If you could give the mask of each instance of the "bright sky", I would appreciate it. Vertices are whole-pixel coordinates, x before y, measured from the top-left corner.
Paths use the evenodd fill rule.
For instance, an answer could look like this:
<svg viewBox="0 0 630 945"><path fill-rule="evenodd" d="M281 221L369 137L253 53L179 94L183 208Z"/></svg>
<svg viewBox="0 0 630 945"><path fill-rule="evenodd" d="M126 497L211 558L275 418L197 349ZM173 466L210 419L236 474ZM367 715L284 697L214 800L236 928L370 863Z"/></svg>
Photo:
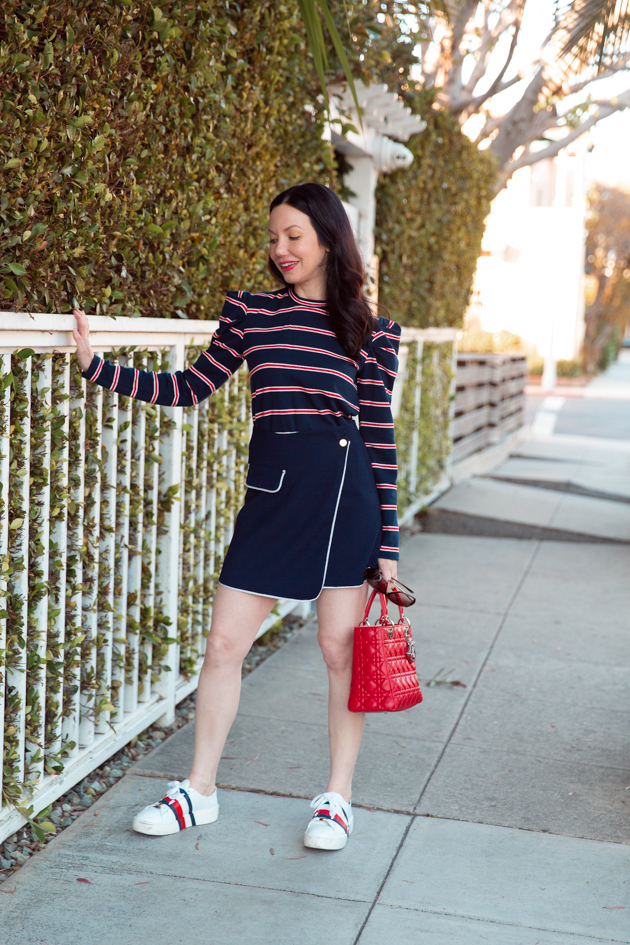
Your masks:
<svg viewBox="0 0 630 945"><path fill-rule="evenodd" d="M595 125L590 134L594 147L585 160L587 179L630 190L630 162L628 158L630 151L630 109L615 114ZM534 58L552 23L554 5L553 0L527 0L521 36L518 46L514 71L524 67ZM630 88L630 71L612 78L595 83L575 98L582 101L589 91L593 98L609 98Z"/></svg>
<svg viewBox="0 0 630 945"><path fill-rule="evenodd" d="M621 188L630 192L630 163L628 159L630 152L630 114L628 110L621 113L613 115L596 125L592 132L592 136L595 146L592 152L587 156L587 174L590 180L596 180L607 185Z"/></svg>
<svg viewBox="0 0 630 945"><path fill-rule="evenodd" d="M595 125L590 134L594 147L587 157L586 172L588 179L630 190L630 109L615 114ZM534 60L553 23L554 0L526 0L525 12L518 45L510 69L504 78L508 79L520 70L524 70ZM594 84L577 96L574 104L584 100L589 91L594 99L611 97L630 88L630 71ZM493 113L503 115L519 97L523 85L519 83L493 100ZM500 68L509 47L510 35L505 35L497 46L495 57L496 71L488 74L484 83L479 85L479 92L493 81Z"/></svg>

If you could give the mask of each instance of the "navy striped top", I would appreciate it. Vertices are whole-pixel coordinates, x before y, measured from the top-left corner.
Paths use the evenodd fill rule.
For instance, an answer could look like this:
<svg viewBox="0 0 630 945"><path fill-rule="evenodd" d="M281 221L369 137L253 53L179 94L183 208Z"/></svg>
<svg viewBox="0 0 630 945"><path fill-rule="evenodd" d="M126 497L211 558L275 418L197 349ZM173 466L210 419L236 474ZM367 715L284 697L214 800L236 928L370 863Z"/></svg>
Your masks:
<svg viewBox="0 0 630 945"><path fill-rule="evenodd" d="M382 511L383 533L379 557L398 559L398 536L396 489L397 465L391 397L398 366L398 351L401 329L393 320L377 317L371 340L354 359L348 356L329 324L325 303L299 298L290 288L270 293L228 292L218 328L207 351L188 369L172 373L155 373L119 366L95 356L84 376L110 390L148 402L168 406L194 406L212 394L246 361L249 369L254 423L261 428L275 433L314 432L324 424L338 424L357 416L374 474Z"/></svg>

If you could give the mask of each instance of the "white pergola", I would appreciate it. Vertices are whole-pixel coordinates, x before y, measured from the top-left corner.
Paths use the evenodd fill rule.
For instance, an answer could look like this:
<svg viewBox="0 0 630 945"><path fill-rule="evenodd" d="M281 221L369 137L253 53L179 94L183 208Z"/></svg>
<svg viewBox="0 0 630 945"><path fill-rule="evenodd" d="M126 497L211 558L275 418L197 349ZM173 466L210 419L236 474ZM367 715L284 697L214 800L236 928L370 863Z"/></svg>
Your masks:
<svg viewBox="0 0 630 945"><path fill-rule="evenodd" d="M355 194L345 204L375 291L377 284L377 264L374 258L375 190L379 174L388 173L410 166L413 161L412 152L403 145L411 136L424 130L426 122L404 105L396 93L389 92L385 84L365 85L358 79L355 84L361 114L359 118L353 96L347 86L333 86L328 89L329 94L331 123L330 127L331 141L335 149L343 153L352 170L345 175L344 183ZM340 132L342 124L351 123L357 131L348 131L343 137Z"/></svg>

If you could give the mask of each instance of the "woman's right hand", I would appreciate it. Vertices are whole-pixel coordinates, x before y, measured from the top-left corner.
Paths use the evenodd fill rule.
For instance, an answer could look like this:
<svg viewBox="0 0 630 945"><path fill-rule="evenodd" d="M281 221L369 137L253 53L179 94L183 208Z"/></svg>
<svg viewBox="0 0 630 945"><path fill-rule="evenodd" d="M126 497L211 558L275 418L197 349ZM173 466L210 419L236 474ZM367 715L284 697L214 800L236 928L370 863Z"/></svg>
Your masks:
<svg viewBox="0 0 630 945"><path fill-rule="evenodd" d="M73 312L77 322L77 328L72 331L73 337L77 347L77 357L82 370L84 371L88 369L92 362L94 355L92 348L89 341L89 324L86 314L82 310L75 308Z"/></svg>

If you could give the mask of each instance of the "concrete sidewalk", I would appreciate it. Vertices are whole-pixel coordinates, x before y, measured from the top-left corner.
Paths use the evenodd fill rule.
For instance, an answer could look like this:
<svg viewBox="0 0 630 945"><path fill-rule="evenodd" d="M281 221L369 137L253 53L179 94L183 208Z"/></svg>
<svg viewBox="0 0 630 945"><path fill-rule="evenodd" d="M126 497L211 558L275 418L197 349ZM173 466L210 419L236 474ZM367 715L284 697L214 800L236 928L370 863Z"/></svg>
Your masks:
<svg viewBox="0 0 630 945"><path fill-rule="evenodd" d="M595 942L630 942L630 651L629 616L630 530L628 496L630 442L553 436L525 443L499 471L455 488L436 504L454 521L465 521L468 534L417 534L404 545L400 576L420 593L411 614L425 703L406 713L369 717L355 782L355 831L345 852L330 854L304 850L300 842L310 811L307 800L324 788L327 770L326 678L312 623L245 679L241 706L220 769L222 810L218 823L159 840L131 832L132 813L163 791L161 779L185 777L191 759L194 722L168 739L17 873L0 905L1 945L310 945L584 945ZM475 519L515 529L539 527L581 537L579 541L469 534Z"/></svg>

